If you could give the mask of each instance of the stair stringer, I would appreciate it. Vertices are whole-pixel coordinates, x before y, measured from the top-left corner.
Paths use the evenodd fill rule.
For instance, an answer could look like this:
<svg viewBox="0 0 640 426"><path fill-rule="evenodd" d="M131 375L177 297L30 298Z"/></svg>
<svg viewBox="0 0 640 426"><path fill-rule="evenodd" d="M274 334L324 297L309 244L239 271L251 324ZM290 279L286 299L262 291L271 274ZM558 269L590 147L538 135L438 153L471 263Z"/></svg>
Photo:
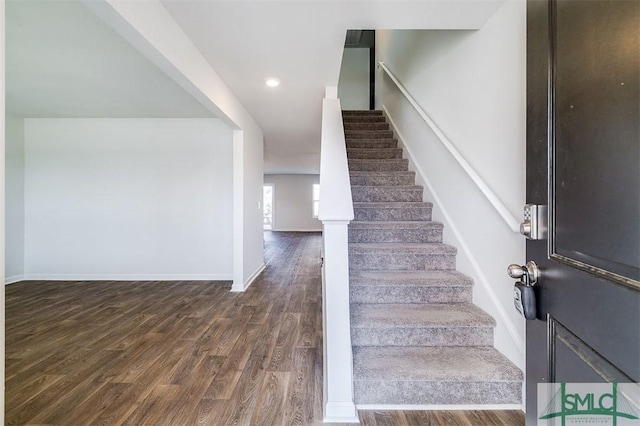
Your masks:
<svg viewBox="0 0 640 426"><path fill-rule="evenodd" d="M443 242L458 248L457 269L461 272L471 277L478 286L474 286L473 303L492 315L496 320L494 347L504 355L519 368L524 371L525 361L525 343L521 336L525 333L519 333L518 328L524 329L524 322L518 325L513 322L505 310L476 257L470 248L437 191L415 159L413 151L406 141L386 107L383 104L382 109L399 144L409 162L409 170L416 172L416 184L423 186L424 192L423 196L425 200L432 200L434 205L433 210L434 219L444 224ZM482 298L480 294L487 296Z"/></svg>

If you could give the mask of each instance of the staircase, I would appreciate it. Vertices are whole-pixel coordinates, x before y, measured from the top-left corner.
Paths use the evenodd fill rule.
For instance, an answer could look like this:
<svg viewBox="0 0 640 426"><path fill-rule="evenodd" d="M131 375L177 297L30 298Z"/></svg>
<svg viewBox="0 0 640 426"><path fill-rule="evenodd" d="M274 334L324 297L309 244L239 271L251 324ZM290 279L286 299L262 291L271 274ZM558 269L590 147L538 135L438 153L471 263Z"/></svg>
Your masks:
<svg viewBox="0 0 640 426"><path fill-rule="evenodd" d="M442 405L522 404L522 372L493 348L494 319L472 303L472 280L456 271L456 248L442 243L443 224L431 221L432 204L422 201L422 187L415 185L415 173L411 172L381 111L343 111L343 116L355 217L349 228L350 286L355 402L360 405Z"/></svg>

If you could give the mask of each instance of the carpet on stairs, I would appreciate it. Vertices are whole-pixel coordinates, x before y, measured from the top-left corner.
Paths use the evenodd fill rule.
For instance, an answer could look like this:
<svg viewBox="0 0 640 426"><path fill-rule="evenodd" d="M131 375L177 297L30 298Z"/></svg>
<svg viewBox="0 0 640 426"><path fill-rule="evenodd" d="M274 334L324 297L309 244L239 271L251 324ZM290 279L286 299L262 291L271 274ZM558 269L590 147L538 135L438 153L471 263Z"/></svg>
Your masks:
<svg viewBox="0 0 640 426"><path fill-rule="evenodd" d="M440 406L453 405L506 405L521 404L523 373L493 347L495 320L472 303L472 280L456 270L456 248L442 242L443 224L432 221L432 204L423 200L423 188L415 184L415 173L411 171L382 111L342 111L355 217L349 227L349 242L351 329L354 364L354 384L356 405L402 405Z"/></svg>

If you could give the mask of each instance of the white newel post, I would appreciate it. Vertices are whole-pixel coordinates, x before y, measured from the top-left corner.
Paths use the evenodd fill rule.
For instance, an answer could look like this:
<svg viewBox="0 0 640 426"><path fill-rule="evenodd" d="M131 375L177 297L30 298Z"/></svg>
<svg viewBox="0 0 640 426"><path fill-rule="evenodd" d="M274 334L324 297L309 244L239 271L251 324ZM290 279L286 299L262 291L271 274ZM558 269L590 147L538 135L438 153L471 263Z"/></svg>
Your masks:
<svg viewBox="0 0 640 426"><path fill-rule="evenodd" d="M323 407L325 423L354 423L359 422L353 396L353 368L350 326L348 244L348 225L354 217L340 103L337 97L337 88L328 86L323 104L320 179L320 205L319 218L323 224L323 316L324 378Z"/></svg>

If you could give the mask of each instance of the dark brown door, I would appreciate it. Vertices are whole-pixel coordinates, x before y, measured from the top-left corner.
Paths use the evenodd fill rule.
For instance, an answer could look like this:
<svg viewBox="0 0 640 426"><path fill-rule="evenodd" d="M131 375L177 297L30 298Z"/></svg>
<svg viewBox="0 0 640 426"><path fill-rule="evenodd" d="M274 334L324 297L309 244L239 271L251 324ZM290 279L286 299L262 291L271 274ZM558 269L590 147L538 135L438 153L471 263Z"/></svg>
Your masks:
<svg viewBox="0 0 640 426"><path fill-rule="evenodd" d="M559 383L640 382L640 4L640 0L528 0L527 65L527 203L549 205L549 230L547 240L527 241L527 258L539 264L541 275L535 287L538 320L527 321L527 425L537 424L537 383Z"/></svg>

